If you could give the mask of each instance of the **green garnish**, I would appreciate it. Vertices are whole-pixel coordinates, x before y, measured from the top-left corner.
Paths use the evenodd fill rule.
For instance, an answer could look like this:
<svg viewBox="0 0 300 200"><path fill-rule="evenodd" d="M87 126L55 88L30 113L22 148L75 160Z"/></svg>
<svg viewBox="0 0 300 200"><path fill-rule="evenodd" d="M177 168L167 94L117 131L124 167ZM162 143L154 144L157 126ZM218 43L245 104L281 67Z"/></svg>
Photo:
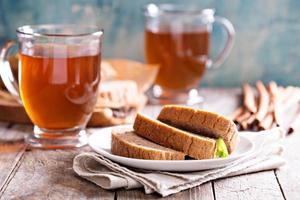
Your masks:
<svg viewBox="0 0 300 200"><path fill-rule="evenodd" d="M224 158L228 157L229 154L225 143L223 139L220 138L216 140L216 149L215 156L219 158Z"/></svg>

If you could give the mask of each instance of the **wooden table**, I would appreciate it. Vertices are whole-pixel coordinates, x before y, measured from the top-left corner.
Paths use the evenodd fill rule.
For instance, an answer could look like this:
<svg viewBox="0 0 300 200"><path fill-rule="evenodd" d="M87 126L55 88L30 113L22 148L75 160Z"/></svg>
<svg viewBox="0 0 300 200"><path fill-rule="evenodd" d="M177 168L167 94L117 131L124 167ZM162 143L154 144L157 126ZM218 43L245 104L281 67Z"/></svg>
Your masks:
<svg viewBox="0 0 300 200"><path fill-rule="evenodd" d="M156 194L150 195L145 195L143 190L125 190L107 191L75 175L72 169L72 161L75 155L81 152L90 151L89 147L71 150L28 150L23 142L23 136L31 132L32 127L23 125L0 123L0 199L65 199L105 199L109 200L122 199L157 199L162 198ZM273 199L300 199L300 134L296 133L285 140L286 151L284 156L289 163L283 169L256 173L239 176L213 181L168 197L164 199L203 199L207 200L220 199ZM228 114L236 107L239 102L238 97L240 90L236 89L203 89L202 93L206 100L203 108L213 111L217 111L224 114ZM147 106L143 112L152 115L156 115L159 110L159 106Z"/></svg>

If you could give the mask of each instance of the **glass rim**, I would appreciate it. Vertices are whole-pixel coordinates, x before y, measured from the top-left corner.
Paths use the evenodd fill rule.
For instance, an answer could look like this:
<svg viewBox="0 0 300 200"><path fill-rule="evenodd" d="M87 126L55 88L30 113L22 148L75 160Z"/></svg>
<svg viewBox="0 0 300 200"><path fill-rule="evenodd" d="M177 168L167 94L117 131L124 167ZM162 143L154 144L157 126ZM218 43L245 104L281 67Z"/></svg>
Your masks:
<svg viewBox="0 0 300 200"><path fill-rule="evenodd" d="M161 15L170 14L181 14L192 15L196 15L213 16L215 13L215 9L211 8L206 8L202 9L198 8L191 8L184 6L186 5L166 4L157 4L152 3L145 5L143 8L144 14L147 16L153 17Z"/></svg>
<svg viewBox="0 0 300 200"><path fill-rule="evenodd" d="M66 24L42 24L40 25L26 25L18 27L16 30L17 33L20 34L32 36L41 37L75 37L94 36L99 36L99 37L103 35L103 29L95 25L86 25ZM81 33L68 34L54 33L39 33L37 30L42 28L47 29L52 30L50 29L69 28L78 29L82 30L87 29L91 29L94 31L84 31Z"/></svg>

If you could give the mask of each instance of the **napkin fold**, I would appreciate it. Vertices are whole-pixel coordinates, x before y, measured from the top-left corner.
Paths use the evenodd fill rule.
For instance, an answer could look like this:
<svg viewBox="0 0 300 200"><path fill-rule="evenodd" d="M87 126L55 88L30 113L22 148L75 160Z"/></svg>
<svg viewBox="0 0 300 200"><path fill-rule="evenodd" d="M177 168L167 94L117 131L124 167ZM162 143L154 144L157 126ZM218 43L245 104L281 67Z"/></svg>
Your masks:
<svg viewBox="0 0 300 200"><path fill-rule="evenodd" d="M79 154L74 158L73 167L74 171L80 176L96 184L105 189L112 189L123 188L130 189L143 187L146 194L156 192L164 197L202 184L206 182L226 177L261 171L276 169L284 165L285 161L281 156L283 148L280 144L280 140L283 138L285 133L283 129L279 128L276 128L271 130L258 132L249 132L241 133L252 141L254 142L255 148L253 152L246 156L238 159L221 168L201 171L180 173L176 172L151 171L131 168L120 165L98 154L91 152Z"/></svg>

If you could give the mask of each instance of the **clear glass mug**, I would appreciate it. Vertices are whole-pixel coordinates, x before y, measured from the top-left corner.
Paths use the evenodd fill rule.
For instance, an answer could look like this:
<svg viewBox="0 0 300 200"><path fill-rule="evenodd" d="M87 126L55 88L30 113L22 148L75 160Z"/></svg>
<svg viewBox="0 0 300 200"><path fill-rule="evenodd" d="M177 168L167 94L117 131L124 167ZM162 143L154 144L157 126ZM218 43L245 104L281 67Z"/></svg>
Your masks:
<svg viewBox="0 0 300 200"><path fill-rule="evenodd" d="M214 16L214 9L208 9L201 10L195 9L189 9L182 6L178 6L170 4L162 4L160 5L150 4L145 7L144 13L145 17L145 59L148 64L159 64L160 68L150 96L151 102L166 103L171 103L188 104L192 105L197 104L203 101L197 90L198 85L207 68L215 68L220 66L228 56L233 46L235 32L232 24L227 19L218 16ZM215 23L221 25L225 30L227 34L227 39L224 47L215 58L211 58L209 54L210 50L210 38L212 30L212 25Z"/></svg>
<svg viewBox="0 0 300 200"><path fill-rule="evenodd" d="M92 114L93 108L96 103L100 78L101 47L103 31L94 26L70 25L39 25L35 26L22 26L17 29L17 34L19 47L18 54L19 59L18 74L19 84L13 77L8 59L16 42L8 42L3 48L0 55L0 74L3 81L8 90L24 107L29 117L34 125L34 133L25 139L32 147L49 148L79 147L87 144L86 125Z"/></svg>

